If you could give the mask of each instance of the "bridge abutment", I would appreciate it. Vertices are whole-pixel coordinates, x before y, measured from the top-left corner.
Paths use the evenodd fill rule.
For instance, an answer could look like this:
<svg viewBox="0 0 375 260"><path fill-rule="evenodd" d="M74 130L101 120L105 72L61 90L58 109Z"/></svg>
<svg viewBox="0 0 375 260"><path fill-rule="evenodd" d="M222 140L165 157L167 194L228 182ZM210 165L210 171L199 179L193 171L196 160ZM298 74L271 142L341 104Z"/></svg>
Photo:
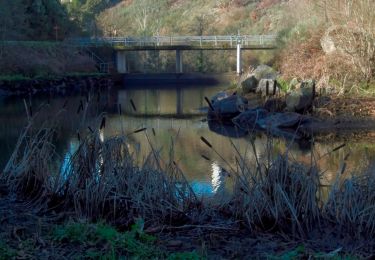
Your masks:
<svg viewBox="0 0 375 260"><path fill-rule="evenodd" d="M118 50L120 51L116 51L116 68L118 73L126 73L128 72L126 56L126 51L124 51Z"/></svg>

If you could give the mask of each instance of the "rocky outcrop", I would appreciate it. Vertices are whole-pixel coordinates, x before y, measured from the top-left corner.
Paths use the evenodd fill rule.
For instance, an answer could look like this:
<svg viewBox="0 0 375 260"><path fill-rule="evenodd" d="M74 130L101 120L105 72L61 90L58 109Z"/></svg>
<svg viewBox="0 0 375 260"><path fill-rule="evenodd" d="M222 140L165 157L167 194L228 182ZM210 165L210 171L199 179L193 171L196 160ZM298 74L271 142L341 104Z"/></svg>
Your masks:
<svg viewBox="0 0 375 260"><path fill-rule="evenodd" d="M271 79L261 79L258 84L258 86L256 90L256 93L260 93L263 96L271 96L280 94L280 87L279 83L275 80Z"/></svg>
<svg viewBox="0 0 375 260"><path fill-rule="evenodd" d="M296 87L296 89L292 91L287 95L286 100L286 107L287 111L294 112L303 112L308 110L311 109L315 95L315 81L311 80L306 80L308 81L303 81L300 85Z"/></svg>
<svg viewBox="0 0 375 260"><path fill-rule="evenodd" d="M217 94L210 98L211 104L213 104L221 100L230 97L228 96L232 96L227 92L225 91L221 91L217 93Z"/></svg>
<svg viewBox="0 0 375 260"><path fill-rule="evenodd" d="M217 101L212 104L208 112L208 115L209 119L217 120L225 122L225 121L229 121L229 123L231 119L239 114L246 109L246 104L248 103L247 99L244 98L236 95L231 96Z"/></svg>
<svg viewBox="0 0 375 260"><path fill-rule="evenodd" d="M311 123L312 119L297 113L292 112L276 113L270 113L262 107L242 112L241 114L233 118L232 121L239 129L251 132L256 131L266 131L266 132L276 136L281 136L290 139L301 139L306 136L306 131L302 132L298 129L303 126L305 127Z"/></svg>
<svg viewBox="0 0 375 260"><path fill-rule="evenodd" d="M259 65L252 73L257 80L259 81L262 79L267 79L276 80L278 73L271 67L267 65Z"/></svg>
<svg viewBox="0 0 375 260"><path fill-rule="evenodd" d="M268 115L268 111L266 109L260 108L255 108L257 109L253 109L246 111L242 112L241 114L237 116L232 119L232 122L241 129L247 131L251 131L255 129L259 129L260 128L258 124L259 121L264 119Z"/></svg>
<svg viewBox="0 0 375 260"><path fill-rule="evenodd" d="M261 81L263 80L262 87L264 83L265 85L266 80L272 81L276 79L278 75L276 71L271 67L266 65L259 65L256 69L251 72L241 81L240 88L240 93L245 94L258 91L257 90L260 82Z"/></svg>
<svg viewBox="0 0 375 260"><path fill-rule="evenodd" d="M258 86L258 80L254 75L250 75L250 76L246 78L246 79L241 82L240 92L243 94L251 93L252 92L256 92L256 90Z"/></svg>

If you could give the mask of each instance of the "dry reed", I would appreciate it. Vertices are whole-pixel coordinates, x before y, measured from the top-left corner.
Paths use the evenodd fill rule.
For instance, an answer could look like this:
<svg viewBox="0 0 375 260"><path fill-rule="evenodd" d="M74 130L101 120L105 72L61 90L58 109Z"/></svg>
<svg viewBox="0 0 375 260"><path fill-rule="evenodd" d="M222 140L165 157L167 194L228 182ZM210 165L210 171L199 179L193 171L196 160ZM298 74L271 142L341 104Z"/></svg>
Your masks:
<svg viewBox="0 0 375 260"><path fill-rule="evenodd" d="M36 114L31 119L19 138L14 151L0 178L14 193L31 200L32 205L45 210L71 214L78 218L83 217L94 221L104 219L117 226L128 227L137 218L142 217L148 226L168 225L172 226L181 225L213 228L218 223L240 223L250 231L280 233L294 238L307 239L312 231L328 227L337 228L341 232L357 237L371 237L375 235L375 175L373 170L343 181L337 181L331 190L327 200L323 200L321 194L321 174L314 164L308 166L295 162L289 158L288 153L272 157L272 139L267 146L266 161L256 160L254 167L234 146L238 164L234 166L222 158L229 168L228 172L235 181L234 189L226 200L215 203L204 204L196 196L173 159L173 146L170 151L171 160L165 163L159 156L159 151L154 148L146 128L135 130L130 134L145 134L152 151L141 167L137 162L137 154L132 152L127 134L103 140L99 137L106 124L103 117L98 118L89 131L81 130L79 147L69 159L69 166L63 171L58 171L53 167L56 155L54 144L55 128L44 125L36 130L33 126ZM201 137L201 141L221 157L213 145L205 138ZM251 140L252 152L258 157L253 138ZM205 214L210 216L209 223L201 216ZM222 229L230 228L222 224L218 225ZM202 155L204 160L211 160L206 156Z"/></svg>

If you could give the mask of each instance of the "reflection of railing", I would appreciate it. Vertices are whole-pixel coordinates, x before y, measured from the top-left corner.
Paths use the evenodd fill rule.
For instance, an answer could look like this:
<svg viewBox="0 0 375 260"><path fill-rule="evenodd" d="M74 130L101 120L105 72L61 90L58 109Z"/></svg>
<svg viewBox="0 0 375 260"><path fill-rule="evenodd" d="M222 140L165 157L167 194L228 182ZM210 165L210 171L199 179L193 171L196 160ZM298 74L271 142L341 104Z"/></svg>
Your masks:
<svg viewBox="0 0 375 260"><path fill-rule="evenodd" d="M105 45L129 47L146 47L181 46L223 48L235 48L237 44L241 44L242 47L267 48L276 48L276 35L230 35L228 36L163 36L141 37L111 37L89 38L73 38L69 40L69 42L75 44L83 46L100 46Z"/></svg>

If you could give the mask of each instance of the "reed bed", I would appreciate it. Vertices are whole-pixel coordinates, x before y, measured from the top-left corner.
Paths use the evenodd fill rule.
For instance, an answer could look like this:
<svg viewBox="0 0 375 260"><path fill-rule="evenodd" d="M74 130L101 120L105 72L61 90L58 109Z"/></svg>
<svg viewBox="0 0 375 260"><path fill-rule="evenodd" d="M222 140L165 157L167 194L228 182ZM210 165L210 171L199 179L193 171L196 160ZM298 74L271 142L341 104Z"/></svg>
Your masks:
<svg viewBox="0 0 375 260"><path fill-rule="evenodd" d="M20 136L13 153L1 176L1 181L7 185L14 193L33 202L31 206L50 211L58 212L93 221L106 220L119 226L130 226L138 217L154 223L164 223L182 221L188 208L197 203L196 199L189 186L176 165L172 163L166 163L162 169L157 152L150 154L141 167L136 164L136 155L130 151L127 135L110 138L103 141L100 137L100 132L104 126L102 121L97 121L97 127L90 128L84 137L80 136L79 147L69 159L68 164L63 170L53 167L56 157L53 140L56 133L53 127L43 126L37 130L33 128L33 120L31 120ZM133 133L143 134L144 128Z"/></svg>
<svg viewBox="0 0 375 260"><path fill-rule="evenodd" d="M9 190L21 198L29 200L31 206L46 212L53 212L94 221L104 220L119 227L127 228L139 218L144 219L147 227L168 226L170 231L174 227L190 229L196 227L209 230L248 230L248 234L265 233L280 234L291 239L310 239L312 234L328 228L340 233L358 238L370 238L370 252L375 252L373 237L375 233L375 173L373 169L360 175L344 180L338 179L329 192L328 199L323 199L321 192L321 174L313 162L308 166L290 159L287 152L272 157L272 140L269 142L265 161L256 161L255 167L233 146L237 159L237 165L227 163L228 173L234 180L235 184L225 200L207 203L196 196L173 159L173 149L171 149L171 160L166 162L159 156L159 152L154 148L145 128L139 129L127 134L102 140L101 134L106 124L102 114L88 130L82 131L79 137L79 147L69 159L69 165L62 170L54 168L56 157L54 141L57 132L54 126L41 125L37 130L34 125L35 114L22 132L9 161L0 177L1 183L5 183ZM147 136L152 151L141 167L137 162L137 153L130 149L128 137L133 134L143 134ZM220 154L206 138L201 137L202 142L215 152L219 158ZM252 139L252 153L257 153Z"/></svg>

